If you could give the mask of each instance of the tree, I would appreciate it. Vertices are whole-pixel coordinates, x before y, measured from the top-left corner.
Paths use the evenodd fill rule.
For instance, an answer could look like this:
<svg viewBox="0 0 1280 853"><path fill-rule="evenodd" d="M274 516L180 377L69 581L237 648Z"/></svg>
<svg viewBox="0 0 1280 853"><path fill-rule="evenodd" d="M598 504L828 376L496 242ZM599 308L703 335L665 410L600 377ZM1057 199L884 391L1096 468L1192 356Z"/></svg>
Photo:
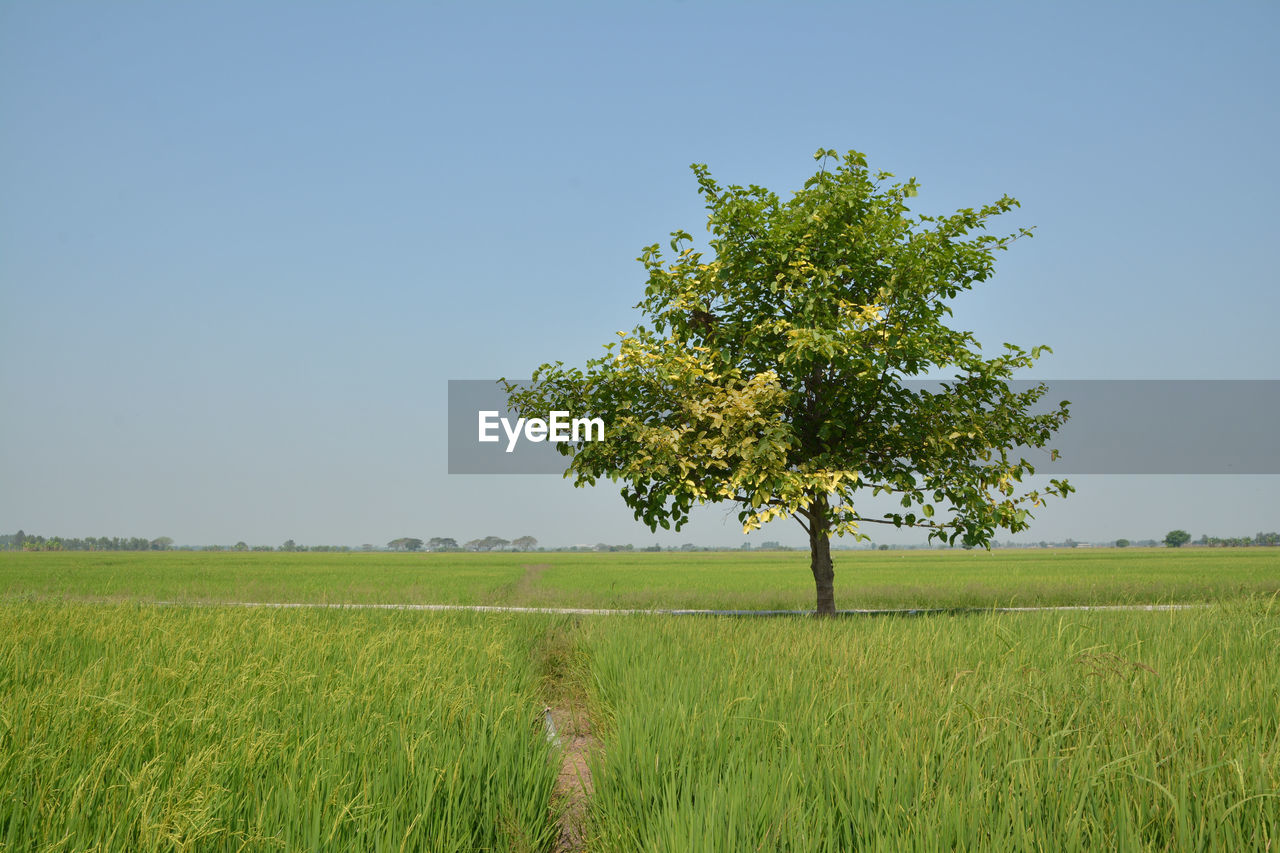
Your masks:
<svg viewBox="0 0 1280 853"><path fill-rule="evenodd" d="M149 543L152 550L167 550L173 543L173 538L166 536L162 536L154 539Z"/></svg>
<svg viewBox="0 0 1280 853"><path fill-rule="evenodd" d="M655 243L639 257L649 276L643 300L636 306L649 318L580 369L544 363L529 384L506 383L510 408L533 418L558 409L602 418L607 426L604 440L557 443L577 486L594 484L602 478L622 483L622 498L651 529L681 527L695 503L734 503L745 533L777 518L794 518L808 533L819 614L835 613L830 536L852 534L865 522L928 530L929 539L987 547L996 529L1023 530L1045 498L1073 491L1065 481L1051 480L1044 489L1020 491L1019 482L1036 469L1014 447L1042 448L1069 415L1066 402L1040 415L1031 412L1046 386L1015 393L1007 383L1015 371L1032 366L1045 348L1005 345L1002 353L985 359L972 333L947 327L948 301L992 276L995 253L1030 231L998 236L982 233L990 219L1017 206L1008 195L986 206L937 217L907 213L917 182L889 183L890 173L869 171L863 154L818 151L819 170L788 201L761 187L720 186L702 164L692 167L709 212L710 254L697 250L685 230L672 232L670 261ZM862 497L890 495L900 507L882 515L864 515ZM950 376L933 390L906 385L905 380L928 373Z"/></svg>
<svg viewBox="0 0 1280 853"><path fill-rule="evenodd" d="M531 550L537 546L537 541L535 537L531 536L522 536L512 540L511 545L521 551L527 551Z"/></svg>
<svg viewBox="0 0 1280 853"><path fill-rule="evenodd" d="M449 551L458 550L458 544L455 539L446 537L432 537L427 544L428 551Z"/></svg>
<svg viewBox="0 0 1280 853"><path fill-rule="evenodd" d="M232 547L236 551L246 551L249 549L247 543L243 541L239 541Z"/></svg>
<svg viewBox="0 0 1280 853"><path fill-rule="evenodd" d="M1115 540L1115 547L1120 548L1126 548L1131 544L1129 540L1123 538Z"/></svg>
<svg viewBox="0 0 1280 853"><path fill-rule="evenodd" d="M391 541L386 544L393 550L416 551L422 549L424 543L420 538L403 537Z"/></svg>
<svg viewBox="0 0 1280 853"><path fill-rule="evenodd" d="M1190 534L1184 530L1179 529L1170 531L1164 539L1164 543L1167 547L1178 548L1190 542L1191 538Z"/></svg>

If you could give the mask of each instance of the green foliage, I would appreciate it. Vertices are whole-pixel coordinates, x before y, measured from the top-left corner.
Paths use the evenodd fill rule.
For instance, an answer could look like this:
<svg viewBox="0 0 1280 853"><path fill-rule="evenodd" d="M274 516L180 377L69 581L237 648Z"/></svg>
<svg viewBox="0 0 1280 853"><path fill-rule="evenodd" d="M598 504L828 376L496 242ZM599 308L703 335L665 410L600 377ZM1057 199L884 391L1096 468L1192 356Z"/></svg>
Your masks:
<svg viewBox="0 0 1280 853"><path fill-rule="evenodd" d="M1191 538L1190 534L1184 530L1179 529L1170 531L1163 540L1167 547L1178 548L1190 542Z"/></svg>
<svg viewBox="0 0 1280 853"><path fill-rule="evenodd" d="M1121 538L1115 541L1115 547L1120 548L1126 548L1130 546L1130 540Z"/></svg>
<svg viewBox="0 0 1280 853"><path fill-rule="evenodd" d="M463 548L468 551L482 551L486 552L496 550L500 550L511 544L509 540L493 535L489 535L481 539L470 540L463 545Z"/></svg>
<svg viewBox="0 0 1280 853"><path fill-rule="evenodd" d="M1000 236L984 233L990 219L1017 206L1012 198L938 217L908 213L916 182L890 183L891 174L870 171L862 154L819 150L820 171L787 201L762 187L721 186L701 164L692 167L709 211L710 254L697 250L687 232L673 231L669 256L655 243L640 256L649 278L640 308L650 322L624 333L584 370L544 363L526 388L507 384L511 406L528 417L560 409L604 418L606 440L558 447L572 456L567 473L579 486L614 479L635 516L652 528L681 527L695 503L732 502L745 531L777 518L794 517L812 531L856 534L862 522L921 528L945 542L986 546L997 529L1022 530L1047 496L1065 496L1072 487L1054 479L1042 490L1019 491L1019 482L1036 468L1012 450L1017 446L1042 448L1068 416L1067 404L1032 415L1045 386L1016 394L1006 384L1016 371L1032 366L1045 348L1005 344L1002 352L986 359L972 333L948 327L949 300L993 275L995 254L1029 231ZM856 497L890 494L901 508L878 517L865 516ZM912 389L904 381L928 373L952 376L933 391Z"/></svg>

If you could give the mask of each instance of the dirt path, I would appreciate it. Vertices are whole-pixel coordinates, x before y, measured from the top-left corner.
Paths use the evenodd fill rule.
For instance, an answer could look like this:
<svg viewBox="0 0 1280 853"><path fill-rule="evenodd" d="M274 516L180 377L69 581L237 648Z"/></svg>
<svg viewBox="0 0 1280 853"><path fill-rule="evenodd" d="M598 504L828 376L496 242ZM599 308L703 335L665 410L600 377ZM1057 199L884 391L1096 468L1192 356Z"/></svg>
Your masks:
<svg viewBox="0 0 1280 853"><path fill-rule="evenodd" d="M592 734L588 717L583 709L570 707L549 708L560 742L561 766L556 788L557 801L563 809L560 821L560 833L555 849L559 853L569 853L586 850L586 814L593 787L587 756L599 745Z"/></svg>
<svg viewBox="0 0 1280 853"><path fill-rule="evenodd" d="M513 597L517 600L526 600L534 592L546 570L551 568L551 564L543 563L521 565L525 571L512 590Z"/></svg>
<svg viewBox="0 0 1280 853"><path fill-rule="evenodd" d="M585 850L587 841L587 812L593 787L588 759L591 752L599 745L593 733L588 708L585 672L588 665L580 641L582 629L578 619L560 621L549 627L532 649L532 664L540 677L540 691L547 704L545 710L547 734L556 742L560 764L555 793L555 804L559 822L559 834L555 849L559 853Z"/></svg>

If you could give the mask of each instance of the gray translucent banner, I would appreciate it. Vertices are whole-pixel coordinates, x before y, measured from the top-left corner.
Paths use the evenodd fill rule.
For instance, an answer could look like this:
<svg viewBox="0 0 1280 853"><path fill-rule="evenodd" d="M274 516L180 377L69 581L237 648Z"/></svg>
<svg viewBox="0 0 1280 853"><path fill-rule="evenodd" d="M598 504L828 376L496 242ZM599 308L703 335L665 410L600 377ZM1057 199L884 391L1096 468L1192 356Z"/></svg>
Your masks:
<svg viewBox="0 0 1280 853"><path fill-rule="evenodd" d="M1051 463L1046 450L1027 449L1023 454L1040 474L1280 474L1280 380L1043 380L1049 391L1040 399L1045 410L1064 400L1070 401L1071 418L1048 445L1060 451L1060 459ZM448 384L448 457L450 474L563 474L568 462L551 441L531 442L522 434L513 443L501 419L513 428L518 417L506 408L506 393L496 380L450 380ZM480 442L480 412L495 412L487 417L489 442ZM1026 390L1040 382L1029 380L1009 383L1015 391ZM907 387L937 389L936 381L912 381ZM560 433L569 434L571 426L561 415ZM570 417L586 420L592 414L575 412Z"/></svg>

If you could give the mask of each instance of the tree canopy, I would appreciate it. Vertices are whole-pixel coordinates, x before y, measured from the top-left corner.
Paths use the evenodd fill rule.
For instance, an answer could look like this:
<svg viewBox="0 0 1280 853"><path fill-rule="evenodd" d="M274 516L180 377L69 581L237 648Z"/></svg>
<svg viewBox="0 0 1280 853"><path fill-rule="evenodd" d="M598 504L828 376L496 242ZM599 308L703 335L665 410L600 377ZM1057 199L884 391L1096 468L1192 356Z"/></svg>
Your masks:
<svg viewBox="0 0 1280 853"><path fill-rule="evenodd" d="M931 540L987 547L996 530L1022 531L1044 499L1072 491L1064 480L1026 491L1019 484L1036 469L1017 449L1042 448L1068 416L1067 403L1036 413L1045 385L1016 393L1008 384L1015 371L1032 366L1046 348L1007 344L988 358L971 332L949 327L950 300L993 275L995 254L1031 232L1024 228L1004 236L985 233L988 221L1018 205L1008 195L984 206L938 217L911 213L907 201L918 193L915 179L893 184L890 173L869 171L864 154L823 150L816 155L820 170L787 200L760 186L721 186L703 164L692 167L708 211L709 251L699 250L686 230L671 233L670 256L656 243L639 256L649 279L638 307L647 318L580 370L558 362L538 367L530 384L507 383L510 406L526 416L560 409L605 419L604 441L558 444L577 486L605 479L621 482L623 499L649 528L681 528L696 503L734 503L745 532L775 519L794 518L808 532L820 613L834 612L829 538L871 523L926 530ZM862 497L892 495L898 509L868 516ZM933 390L906 382L923 374L944 377Z"/></svg>

